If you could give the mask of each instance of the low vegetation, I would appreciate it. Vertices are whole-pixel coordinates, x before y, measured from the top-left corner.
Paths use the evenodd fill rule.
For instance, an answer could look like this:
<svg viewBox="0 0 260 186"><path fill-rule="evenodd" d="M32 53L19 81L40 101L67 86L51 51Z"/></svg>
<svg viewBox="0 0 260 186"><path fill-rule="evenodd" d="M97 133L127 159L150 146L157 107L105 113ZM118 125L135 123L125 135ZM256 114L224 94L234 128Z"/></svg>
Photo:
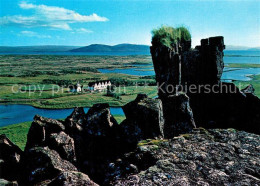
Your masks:
<svg viewBox="0 0 260 186"><path fill-rule="evenodd" d="M152 44L156 46L157 45L164 45L170 48L172 48L174 43L175 44L181 41L186 41L191 40L191 35L188 29L182 26L175 29L175 28L167 26L162 26L162 27L152 30Z"/></svg>

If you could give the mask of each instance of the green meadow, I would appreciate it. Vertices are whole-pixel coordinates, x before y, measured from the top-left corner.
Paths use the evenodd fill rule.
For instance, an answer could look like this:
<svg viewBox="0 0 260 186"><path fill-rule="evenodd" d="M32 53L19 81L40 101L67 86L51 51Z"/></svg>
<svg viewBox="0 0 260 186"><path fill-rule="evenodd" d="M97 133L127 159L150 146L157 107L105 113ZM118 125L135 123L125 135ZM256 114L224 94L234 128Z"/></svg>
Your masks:
<svg viewBox="0 0 260 186"><path fill-rule="evenodd" d="M76 56L20 55L2 55L0 59L0 103L15 104L28 104L36 107L53 109L70 108L78 106L89 107L96 103L108 103L112 106L121 106L133 100L138 93L146 93L153 98L157 93L155 80L153 76L142 77L131 75L113 73L107 74L98 72L98 68L107 69L118 69L137 68L133 65L153 65L150 56ZM89 82L99 80L111 80L112 84L117 85L115 97L106 95L106 92L90 92L84 91L81 93L70 93L69 86L78 82L83 85L83 89L86 89Z"/></svg>

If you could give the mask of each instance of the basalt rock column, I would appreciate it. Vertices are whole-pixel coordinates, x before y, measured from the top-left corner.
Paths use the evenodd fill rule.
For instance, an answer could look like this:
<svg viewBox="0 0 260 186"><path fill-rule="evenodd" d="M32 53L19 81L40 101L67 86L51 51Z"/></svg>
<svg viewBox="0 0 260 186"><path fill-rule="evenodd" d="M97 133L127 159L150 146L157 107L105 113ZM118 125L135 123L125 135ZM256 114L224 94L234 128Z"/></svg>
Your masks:
<svg viewBox="0 0 260 186"><path fill-rule="evenodd" d="M216 84L220 83L220 81L223 71L224 66L224 62L223 58L224 54L223 50L225 49L224 40L225 39L221 36L216 36L218 37L211 37L207 39L202 39L201 42L201 47L199 47L199 50L201 58L201 62L199 63L199 67L198 69L200 84Z"/></svg>
<svg viewBox="0 0 260 186"><path fill-rule="evenodd" d="M180 57L178 53L178 48L176 44L175 47L171 49L171 48L164 46L151 46L150 49L153 61L154 68L156 75L156 79L158 87L158 92L159 98L167 97L169 95L173 94L175 91L175 86L179 84L180 70Z"/></svg>
<svg viewBox="0 0 260 186"><path fill-rule="evenodd" d="M191 45L191 41L181 41L183 42L178 42L171 48L162 45L158 46L153 44L150 48L156 75L156 79L158 87L158 91L159 99L161 99L163 107L163 114L165 121L164 133L166 138L171 138L177 135L191 132L191 130L195 127L195 124L192 111L189 105L189 100L188 96L182 93L179 95L178 91L182 82L181 81L181 65L183 53L189 52Z"/></svg>
<svg viewBox="0 0 260 186"><path fill-rule="evenodd" d="M192 50L185 51L182 53L181 70L181 81L183 86L190 86L194 84L197 85L208 85L213 86L211 85L219 84L223 71L224 66L224 62L223 58L224 54L223 50L225 50L224 39L221 35L216 37L212 37L205 39L201 39L201 45Z"/></svg>

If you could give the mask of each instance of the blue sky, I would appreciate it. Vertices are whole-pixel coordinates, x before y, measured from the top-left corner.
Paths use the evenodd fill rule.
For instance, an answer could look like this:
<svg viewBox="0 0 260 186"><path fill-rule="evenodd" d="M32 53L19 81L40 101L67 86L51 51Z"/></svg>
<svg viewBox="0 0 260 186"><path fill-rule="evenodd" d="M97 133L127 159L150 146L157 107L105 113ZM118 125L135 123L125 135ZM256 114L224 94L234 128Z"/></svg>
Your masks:
<svg viewBox="0 0 260 186"><path fill-rule="evenodd" d="M239 1L231 0L227 1L215 0L165 0L157 1L149 0L137 1L119 0L115 1L109 0L105 1L97 0L32 0L25 1L12 0L1 0L0 5L0 46L7 46L49 45L66 45L83 46L96 43L113 45L121 43L150 44L151 36L151 30L162 25L177 26L185 25L191 30L193 46L199 44L200 39L211 36L222 35L225 37L225 43L229 45L252 46L250 47L260 46L260 1L256 0L249 0Z"/></svg>

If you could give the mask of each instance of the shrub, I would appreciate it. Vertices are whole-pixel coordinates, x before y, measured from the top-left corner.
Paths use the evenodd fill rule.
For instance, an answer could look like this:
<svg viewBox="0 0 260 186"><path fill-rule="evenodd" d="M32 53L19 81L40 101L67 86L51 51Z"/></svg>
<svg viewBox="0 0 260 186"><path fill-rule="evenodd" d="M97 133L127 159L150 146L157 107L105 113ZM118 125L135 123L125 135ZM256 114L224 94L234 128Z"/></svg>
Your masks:
<svg viewBox="0 0 260 186"><path fill-rule="evenodd" d="M180 40L182 41L186 41L191 40L191 35L188 29L183 26L179 27L175 30L178 32Z"/></svg>
<svg viewBox="0 0 260 186"><path fill-rule="evenodd" d="M172 44L175 44L177 41L177 35L175 29L173 27L163 26L160 28L152 30L152 44L155 45L164 45L168 47L172 47Z"/></svg>
<svg viewBox="0 0 260 186"><path fill-rule="evenodd" d="M162 27L152 30L152 44L155 45L164 45L170 48L172 48L173 45L180 41L186 41L191 39L191 35L188 29L182 26L175 29L175 28L167 26L162 26Z"/></svg>
<svg viewBox="0 0 260 186"><path fill-rule="evenodd" d="M107 88L107 92L106 96L113 97L119 100L121 100L121 96L120 98L121 94L117 93L115 93L115 87L113 86L108 86Z"/></svg>
<svg viewBox="0 0 260 186"><path fill-rule="evenodd" d="M48 79L43 79L42 82L44 84L56 84L62 87L67 87L72 84L72 81L70 80L62 80Z"/></svg>

